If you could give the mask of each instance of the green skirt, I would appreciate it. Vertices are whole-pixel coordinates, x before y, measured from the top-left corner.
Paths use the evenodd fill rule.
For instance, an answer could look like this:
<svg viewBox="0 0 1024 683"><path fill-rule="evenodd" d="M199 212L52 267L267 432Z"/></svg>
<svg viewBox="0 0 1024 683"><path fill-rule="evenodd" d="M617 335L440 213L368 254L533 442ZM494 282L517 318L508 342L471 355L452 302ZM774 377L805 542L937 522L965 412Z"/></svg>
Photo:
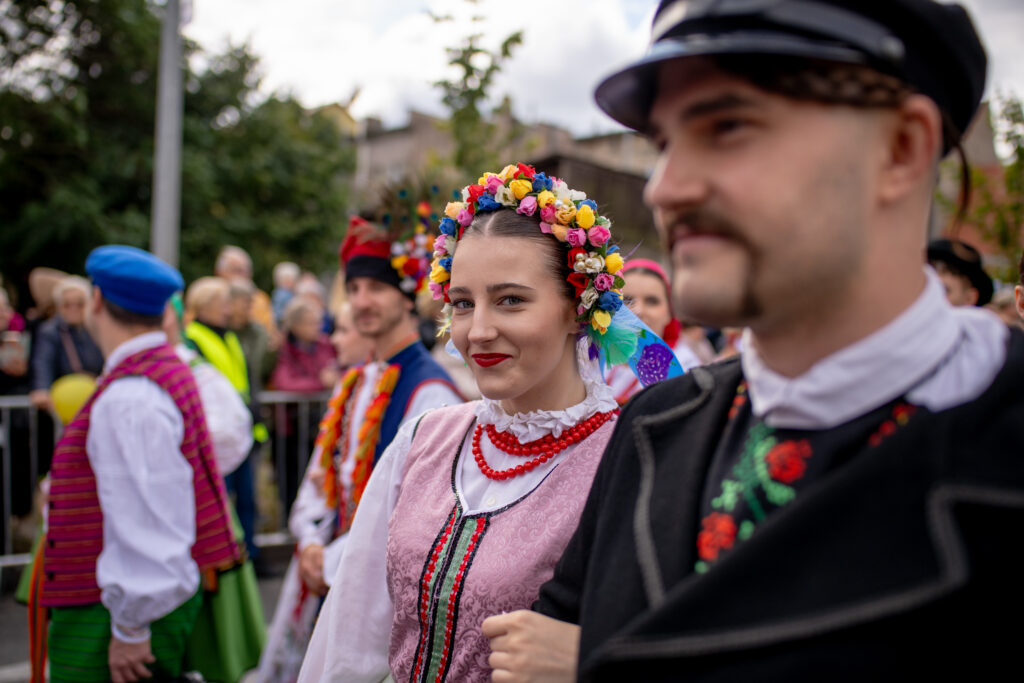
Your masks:
<svg viewBox="0 0 1024 683"><path fill-rule="evenodd" d="M219 574L217 591L206 593L203 606L189 640L186 655L186 670L200 672L207 681L234 683L246 672L257 667L266 639L266 626L261 605L256 575L251 561L247 560L243 565ZM240 544L244 536L233 507L231 506L232 520L236 539Z"/></svg>
<svg viewBox="0 0 1024 683"><path fill-rule="evenodd" d="M48 636L48 646L50 666L50 679L53 683L68 682L96 682L109 681L108 652L111 633L111 621L109 612L101 603L87 606L51 609ZM150 625L151 633L150 647L156 662L146 666L158 678L174 678L182 673L186 645L203 603L201 591L172 612Z"/></svg>

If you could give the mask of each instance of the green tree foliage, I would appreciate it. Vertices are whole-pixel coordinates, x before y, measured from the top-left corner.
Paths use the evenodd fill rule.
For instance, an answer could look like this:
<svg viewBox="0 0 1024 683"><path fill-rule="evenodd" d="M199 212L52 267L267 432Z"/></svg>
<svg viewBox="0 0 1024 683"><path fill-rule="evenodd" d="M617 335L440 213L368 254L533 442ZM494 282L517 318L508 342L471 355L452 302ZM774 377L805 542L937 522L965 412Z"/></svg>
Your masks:
<svg viewBox="0 0 1024 683"><path fill-rule="evenodd" d="M0 0L0 161L0 270L10 282L23 283L29 269L42 264L81 273L86 253L95 246L116 241L148 248L156 87L160 21L152 0ZM194 44L185 48L207 65L200 72L186 66L180 261L186 280L211 272L217 249L227 243L242 245L253 254L258 282L269 285L269 270L276 261L288 258L313 269L328 266L343 230L348 178L354 166L354 152L329 117L306 110L291 98L258 98L257 60L246 47L233 47L218 55L201 55Z"/></svg>
<svg viewBox="0 0 1024 683"><path fill-rule="evenodd" d="M484 109L496 76L505 62L511 57L514 49L522 43L522 32L517 31L504 38L496 52L481 46L483 33L472 33L458 46L446 49L450 65L458 70L458 78L441 80L435 84L443 93L442 102L449 111L449 125L453 135L454 145L452 164L462 177L476 177L484 169L497 167L501 162L498 155L515 137L518 131L514 130L501 131L495 121ZM506 98L496 113L505 114L504 119L510 120L510 101ZM434 16L436 22L451 20L450 16ZM473 16L472 21L479 24L484 18L480 16ZM480 0L465 0L473 6Z"/></svg>
<svg viewBox="0 0 1024 683"><path fill-rule="evenodd" d="M1016 282L1018 277L1017 266L1021 253L1024 224L1024 112L1020 98L1010 95L997 97L990 105L988 113L998 149L1006 151L1000 177L992 177L975 168L971 172L972 199L962 219L977 228L982 238L995 249L996 258L988 268L990 274L1005 282ZM957 208L957 201L940 193L936 199L944 209L952 214Z"/></svg>

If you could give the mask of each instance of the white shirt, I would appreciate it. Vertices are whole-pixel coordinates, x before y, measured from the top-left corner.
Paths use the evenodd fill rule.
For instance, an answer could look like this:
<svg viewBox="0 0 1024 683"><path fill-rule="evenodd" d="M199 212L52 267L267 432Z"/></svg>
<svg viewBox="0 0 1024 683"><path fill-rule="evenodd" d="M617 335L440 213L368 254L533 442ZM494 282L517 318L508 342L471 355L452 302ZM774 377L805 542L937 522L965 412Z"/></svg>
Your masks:
<svg viewBox="0 0 1024 683"><path fill-rule="evenodd" d="M313 634L298 681L336 681L348 683L377 683L389 674L388 647L394 611L386 583L386 548L389 521L398 498L417 419L406 422L382 456L369 480L330 589ZM476 407L477 420L482 424L494 424L499 431L510 431L522 441L530 441L548 434L559 436L561 432L593 414L618 409L611 388L592 375L584 378L587 394L584 401L563 411L542 411L512 415L505 413L499 403L485 398ZM546 463L523 475L500 481L491 480L481 473L471 453L471 444L468 438L463 445L456 474L456 490L467 515L503 507L532 491L565 458L578 447L570 446ZM500 451L485 438L481 442L481 449L490 466L500 470L522 464L522 459Z"/></svg>
<svg viewBox="0 0 1024 683"><path fill-rule="evenodd" d="M130 642L140 642L149 638L148 625L179 607L199 589L199 570L190 553L195 540L195 507L192 469L180 450L184 435L183 418L171 396L145 377L126 377L111 382L92 406L86 449L95 478L104 520L104 545L97 562L96 575L103 605L110 611L114 636ZM167 342L163 332L150 332L133 338L114 349L105 361L104 374L109 372L128 356ZM121 626L134 631L130 638L116 627Z"/></svg>
<svg viewBox="0 0 1024 683"><path fill-rule="evenodd" d="M913 304L888 324L863 339L820 360L800 376L788 379L767 367L750 341L750 330L744 332L741 361L754 414L775 428L829 429L906 394L908 402L936 411L963 404L979 396L990 384L1005 362L1009 329L995 314L980 308L950 306L941 283L931 267L925 267L927 285Z"/></svg>
<svg viewBox="0 0 1024 683"><path fill-rule="evenodd" d="M313 451L289 517L289 529L297 540L300 551L310 544L335 546L329 552L325 551L325 579L329 585L333 579L336 562L339 557L344 537L332 540L336 511L328 507L319 478L324 473L321 464L321 452L317 446ZM400 423L401 425L431 408L461 403L462 399L444 382L426 382L414 392ZM385 364L374 362L364 367L362 382L352 404L353 413L350 424L355 426L347 436L348 453L354 453L358 443L358 427L362 422L369 404L376 395L376 386ZM342 462L341 477L346 484L350 484L354 466L354 458L349 457ZM330 557L334 560L329 567L327 561Z"/></svg>
<svg viewBox="0 0 1024 683"><path fill-rule="evenodd" d="M198 389L218 468L223 477L235 470L247 458L253 442L252 425L252 416L238 392L218 369L204 360L193 350L179 343L175 348L177 355L190 367Z"/></svg>

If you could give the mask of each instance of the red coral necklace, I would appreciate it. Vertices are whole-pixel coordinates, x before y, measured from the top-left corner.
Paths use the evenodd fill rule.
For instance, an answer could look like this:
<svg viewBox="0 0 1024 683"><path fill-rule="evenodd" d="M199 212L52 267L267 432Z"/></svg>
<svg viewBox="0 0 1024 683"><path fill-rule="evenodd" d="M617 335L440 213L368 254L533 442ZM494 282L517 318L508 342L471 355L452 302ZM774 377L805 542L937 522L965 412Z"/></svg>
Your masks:
<svg viewBox="0 0 1024 683"><path fill-rule="evenodd" d="M585 420L565 431L557 439L550 434L531 442L522 443L511 433L497 431L492 424L486 425L487 435L492 444L500 450L511 455L525 457L536 456L526 462L504 470L495 470L488 465L480 447L481 436L484 430L484 425L478 424L475 428L472 441L472 452L477 465L485 476L493 480L503 480L524 474L544 463L569 446L584 440L592 434L613 416L620 412L616 410L594 414Z"/></svg>

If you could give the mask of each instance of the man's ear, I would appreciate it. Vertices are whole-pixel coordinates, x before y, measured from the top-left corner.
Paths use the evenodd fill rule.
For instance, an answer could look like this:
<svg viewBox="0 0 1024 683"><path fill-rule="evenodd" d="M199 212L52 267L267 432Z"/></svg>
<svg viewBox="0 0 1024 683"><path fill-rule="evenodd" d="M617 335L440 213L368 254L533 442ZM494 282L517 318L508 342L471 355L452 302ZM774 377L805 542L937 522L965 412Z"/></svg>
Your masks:
<svg viewBox="0 0 1024 683"><path fill-rule="evenodd" d="M942 118L937 106L929 97L914 94L909 96L894 110L887 127L887 145L880 185L881 199L886 202L893 202L918 191L922 184L930 190L942 144Z"/></svg>
<svg viewBox="0 0 1024 683"><path fill-rule="evenodd" d="M91 299L89 302L89 310L94 315L100 312L103 308L102 301L102 294L98 286L93 285Z"/></svg>

